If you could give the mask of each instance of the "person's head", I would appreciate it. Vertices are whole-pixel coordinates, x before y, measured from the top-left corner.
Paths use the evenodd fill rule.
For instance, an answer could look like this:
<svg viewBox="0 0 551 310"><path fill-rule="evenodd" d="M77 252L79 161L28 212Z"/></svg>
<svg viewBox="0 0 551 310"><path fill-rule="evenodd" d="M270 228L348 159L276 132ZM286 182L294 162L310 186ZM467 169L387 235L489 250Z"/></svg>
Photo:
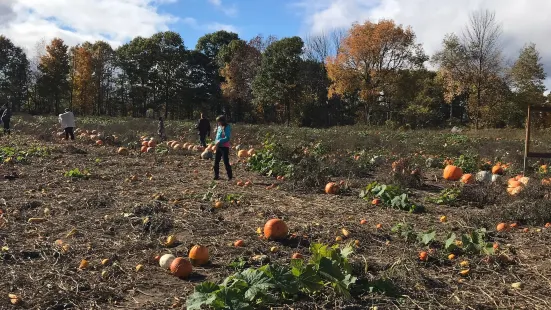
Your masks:
<svg viewBox="0 0 551 310"><path fill-rule="evenodd" d="M217 125L218 124L220 126L226 126L227 124L226 117L223 115L221 115L216 118Z"/></svg>

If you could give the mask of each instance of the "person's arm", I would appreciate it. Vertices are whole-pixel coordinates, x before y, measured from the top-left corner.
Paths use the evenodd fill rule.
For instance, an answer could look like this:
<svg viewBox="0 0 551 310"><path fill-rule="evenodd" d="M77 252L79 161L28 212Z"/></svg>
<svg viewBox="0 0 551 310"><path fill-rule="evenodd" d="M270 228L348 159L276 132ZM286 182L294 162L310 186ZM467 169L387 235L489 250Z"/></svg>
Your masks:
<svg viewBox="0 0 551 310"><path fill-rule="evenodd" d="M220 143L224 143L229 142L231 133L230 125L229 127L228 125L224 127L224 131L225 137L220 139L218 142Z"/></svg>

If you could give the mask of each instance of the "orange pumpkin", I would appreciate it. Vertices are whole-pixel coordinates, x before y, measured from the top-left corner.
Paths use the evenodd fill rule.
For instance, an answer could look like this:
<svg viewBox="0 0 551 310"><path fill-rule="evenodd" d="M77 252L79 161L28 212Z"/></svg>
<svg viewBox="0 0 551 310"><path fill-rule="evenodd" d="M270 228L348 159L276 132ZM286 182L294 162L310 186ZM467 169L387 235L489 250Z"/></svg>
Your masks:
<svg viewBox="0 0 551 310"><path fill-rule="evenodd" d="M339 187L336 183L332 182L331 182L327 184L325 188L325 193L330 194L336 195L339 191Z"/></svg>
<svg viewBox="0 0 551 310"><path fill-rule="evenodd" d="M147 147L147 150L145 150L149 153L154 151L154 148L152 147Z"/></svg>
<svg viewBox="0 0 551 310"><path fill-rule="evenodd" d="M292 259L302 259L303 257L303 255L299 253L295 253L292 255Z"/></svg>
<svg viewBox="0 0 551 310"><path fill-rule="evenodd" d="M382 202L382 200L378 198L376 198L372 200L372 205L380 205Z"/></svg>
<svg viewBox="0 0 551 310"><path fill-rule="evenodd" d="M444 179L452 181L456 181L460 179L461 178L463 174L462 169L456 166L451 165L447 165L444 170L443 177Z"/></svg>
<svg viewBox="0 0 551 310"><path fill-rule="evenodd" d="M460 181L464 184L473 184L475 180L472 174L465 174L461 177Z"/></svg>
<svg viewBox="0 0 551 310"><path fill-rule="evenodd" d="M496 228L497 231L499 232L507 230L508 227L507 224L503 223L499 223Z"/></svg>
<svg viewBox="0 0 551 310"><path fill-rule="evenodd" d="M245 150L242 150L238 151L238 157L241 158L247 158L249 156L247 151Z"/></svg>
<svg viewBox="0 0 551 310"><path fill-rule="evenodd" d="M156 147L157 144L155 140L151 140L148 142L148 146L153 148Z"/></svg>
<svg viewBox="0 0 551 310"><path fill-rule="evenodd" d="M423 251L419 253L419 259L422 261L427 261L428 259L428 253L425 251Z"/></svg>
<svg viewBox="0 0 551 310"><path fill-rule="evenodd" d="M147 148L148 144L148 141L144 141L140 144L143 146L146 146Z"/></svg>
<svg viewBox="0 0 551 310"><path fill-rule="evenodd" d="M200 266L206 264L209 260L209 252L207 247L199 245L195 245L190 251L188 256L193 266Z"/></svg>
<svg viewBox="0 0 551 310"><path fill-rule="evenodd" d="M256 152L254 148L252 148L247 152L248 154L248 156L254 156L252 155L256 154Z"/></svg>
<svg viewBox="0 0 551 310"><path fill-rule="evenodd" d="M501 175L503 174L503 169L501 165L502 164L497 164L492 167L492 174L496 174Z"/></svg>
<svg viewBox="0 0 551 310"><path fill-rule="evenodd" d="M147 152L147 148L149 147L145 146L142 146L141 149L142 154L143 153Z"/></svg>
<svg viewBox="0 0 551 310"><path fill-rule="evenodd" d="M192 264L187 260L181 257L177 257L179 258L174 259L171 264L170 266L170 270L173 275L179 278L188 278L189 276L192 272Z"/></svg>
<svg viewBox="0 0 551 310"><path fill-rule="evenodd" d="M120 147L117 151L118 154L121 155L125 156L129 154L129 153L128 149L124 147Z"/></svg>
<svg viewBox="0 0 551 310"><path fill-rule="evenodd" d="M243 247L244 245L244 241L242 240L238 240L234 242L234 246L237 247Z"/></svg>
<svg viewBox="0 0 551 310"><path fill-rule="evenodd" d="M279 219L270 219L264 226L264 236L268 239L276 240L283 239L288 235L288 228L284 221L283 221Z"/></svg>
<svg viewBox="0 0 551 310"><path fill-rule="evenodd" d="M96 145L101 146L105 143L101 140L97 140L96 143Z"/></svg>
<svg viewBox="0 0 551 310"><path fill-rule="evenodd" d="M546 178L548 179L542 179L541 184L544 186L551 186L551 178Z"/></svg>

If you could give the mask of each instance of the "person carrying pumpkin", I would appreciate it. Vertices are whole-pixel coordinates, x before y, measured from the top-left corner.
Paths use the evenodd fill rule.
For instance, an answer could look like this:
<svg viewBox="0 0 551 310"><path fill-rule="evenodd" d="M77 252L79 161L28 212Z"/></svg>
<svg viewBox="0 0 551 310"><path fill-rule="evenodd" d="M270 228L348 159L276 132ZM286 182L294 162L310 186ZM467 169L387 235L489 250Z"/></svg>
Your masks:
<svg viewBox="0 0 551 310"><path fill-rule="evenodd" d="M65 108L65 113L59 114L58 119L61 126L64 130L65 134L65 140L68 140L70 135L71 140L75 139L74 135L75 119L74 114L67 108L66 110Z"/></svg>
<svg viewBox="0 0 551 310"><path fill-rule="evenodd" d="M214 171L214 180L219 180L219 168L221 159L223 159L226 171L228 176L228 180L232 180L233 176L232 168L229 161L230 142L231 132L231 126L227 122L225 116L222 115L216 118L217 125L217 129L215 141L216 149L215 160L213 169Z"/></svg>

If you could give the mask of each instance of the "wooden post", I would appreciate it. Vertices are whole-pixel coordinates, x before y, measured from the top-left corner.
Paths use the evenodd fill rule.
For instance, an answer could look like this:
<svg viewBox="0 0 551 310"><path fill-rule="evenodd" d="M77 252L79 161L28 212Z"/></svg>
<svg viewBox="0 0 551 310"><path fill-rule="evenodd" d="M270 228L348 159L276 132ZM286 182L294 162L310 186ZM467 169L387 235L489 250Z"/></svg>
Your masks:
<svg viewBox="0 0 551 310"><path fill-rule="evenodd" d="M526 172L528 155L529 151L530 138L531 116L531 110L529 105L528 107L526 123L526 131L525 144L525 148L523 170L523 176Z"/></svg>

